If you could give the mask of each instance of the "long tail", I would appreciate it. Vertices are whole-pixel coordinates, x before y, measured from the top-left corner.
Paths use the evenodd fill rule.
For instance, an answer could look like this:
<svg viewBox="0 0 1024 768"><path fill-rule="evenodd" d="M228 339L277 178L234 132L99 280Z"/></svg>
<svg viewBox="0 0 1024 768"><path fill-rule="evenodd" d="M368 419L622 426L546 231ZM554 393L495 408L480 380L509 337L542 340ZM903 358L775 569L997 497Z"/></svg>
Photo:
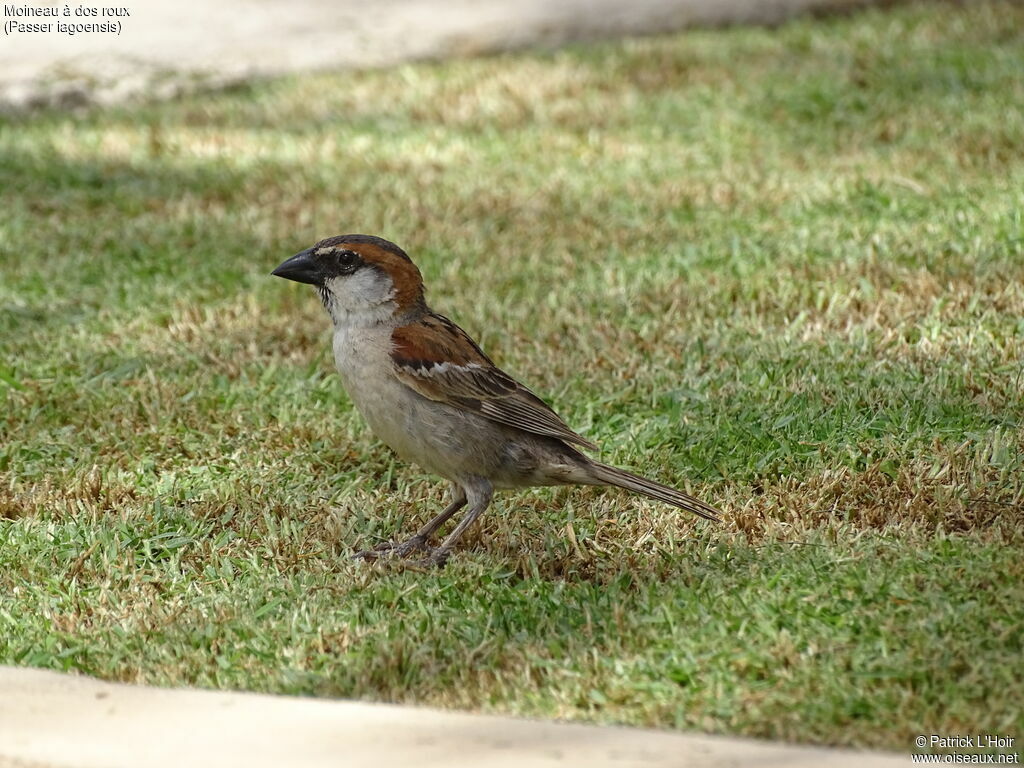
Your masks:
<svg viewBox="0 0 1024 768"><path fill-rule="evenodd" d="M719 510L694 497L646 478L621 469L591 460L591 469L594 476L604 483L627 489L691 512L709 520L720 522Z"/></svg>

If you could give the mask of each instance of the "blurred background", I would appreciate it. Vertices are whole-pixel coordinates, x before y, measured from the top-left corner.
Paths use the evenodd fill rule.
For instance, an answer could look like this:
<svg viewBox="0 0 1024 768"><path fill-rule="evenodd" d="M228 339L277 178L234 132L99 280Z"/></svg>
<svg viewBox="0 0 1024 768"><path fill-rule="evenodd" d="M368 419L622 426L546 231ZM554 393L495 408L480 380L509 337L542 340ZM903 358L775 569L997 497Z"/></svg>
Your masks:
<svg viewBox="0 0 1024 768"><path fill-rule="evenodd" d="M351 67L378 67L416 59L474 55L533 46L550 47L570 41L669 32L690 26L748 23L776 24L799 13L833 11L867 5L880 0L586 0L504 2L500 0L387 0L371 3L301 0L297 2L269 2L265 0L230 0L214 4L191 0L173 3L144 0L123 6L128 15L112 17L122 23L119 32L40 33L9 31L0 44L0 109L46 104L72 106L88 103L113 103L133 95L168 96L192 89L236 83L254 76ZM37 17L10 15L8 20L77 23L102 22L108 19L77 16ZM62 3L31 5L63 10Z"/></svg>
<svg viewBox="0 0 1024 768"><path fill-rule="evenodd" d="M1024 388L1024 4L1002 0L860 4L821 2L525 2L237 3L133 3L117 37L28 33L0 37L0 556L0 663L79 672L110 680L339 697L910 751L916 734L1024 734ZM405 248L424 273L430 302L601 448L600 458L695 493L724 511L717 527L637 497L594 489L538 489L500 495L440 572L360 567L349 555L426 523L444 503L443 483L398 460L367 431L333 371L328 320L310 288L269 277L281 260L324 237L349 232L382 235Z"/></svg>

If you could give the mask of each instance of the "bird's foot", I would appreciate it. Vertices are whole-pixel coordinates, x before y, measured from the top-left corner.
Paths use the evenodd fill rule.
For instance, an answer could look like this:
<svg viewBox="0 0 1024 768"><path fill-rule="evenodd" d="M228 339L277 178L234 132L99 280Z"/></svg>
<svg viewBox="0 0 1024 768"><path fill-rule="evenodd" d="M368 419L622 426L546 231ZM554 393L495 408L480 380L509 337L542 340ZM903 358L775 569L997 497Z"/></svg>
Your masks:
<svg viewBox="0 0 1024 768"><path fill-rule="evenodd" d="M370 550L362 550L353 555L353 559L375 560L381 558L405 558L417 551L428 548L425 537L419 536L414 536L403 542L385 542Z"/></svg>
<svg viewBox="0 0 1024 768"><path fill-rule="evenodd" d="M363 550L353 555L353 559L374 560L385 560L391 563L421 569L441 568L445 565L451 553L451 548L442 547L429 547L423 538L414 537L404 542L398 543L391 542L379 545L371 550ZM413 553L426 550L425 556L413 559L408 558Z"/></svg>
<svg viewBox="0 0 1024 768"><path fill-rule="evenodd" d="M436 568L443 568L450 556L451 552L450 548L442 547L431 548L425 557L412 561L412 564L421 568L429 569Z"/></svg>

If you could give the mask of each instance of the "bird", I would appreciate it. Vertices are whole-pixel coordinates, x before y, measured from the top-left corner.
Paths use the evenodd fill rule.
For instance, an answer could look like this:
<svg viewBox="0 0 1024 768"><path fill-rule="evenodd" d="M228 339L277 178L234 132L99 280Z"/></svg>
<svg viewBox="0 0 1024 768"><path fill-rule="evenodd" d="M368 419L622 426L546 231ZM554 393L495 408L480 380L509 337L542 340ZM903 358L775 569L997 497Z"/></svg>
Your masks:
<svg viewBox="0 0 1024 768"><path fill-rule="evenodd" d="M400 457L450 482L451 503L409 538L354 553L357 560L393 559L423 567L444 566L461 536L485 512L496 489L565 485L617 486L718 522L720 511L697 498L647 478L588 457L583 450L596 451L597 445L571 429L540 397L496 365L461 327L428 307L421 272L403 249L380 236L347 234L327 238L283 261L271 275L314 286L333 324L333 357L347 394L372 431ZM436 532L465 506L468 510L438 546L430 544Z"/></svg>

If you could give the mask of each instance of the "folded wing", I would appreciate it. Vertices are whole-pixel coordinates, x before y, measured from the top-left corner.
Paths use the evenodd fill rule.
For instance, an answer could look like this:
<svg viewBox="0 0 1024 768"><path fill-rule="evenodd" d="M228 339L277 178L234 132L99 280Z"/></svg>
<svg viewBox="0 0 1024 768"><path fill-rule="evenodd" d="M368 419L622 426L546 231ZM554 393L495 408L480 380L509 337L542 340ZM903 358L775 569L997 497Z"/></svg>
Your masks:
<svg viewBox="0 0 1024 768"><path fill-rule="evenodd" d="M411 324L397 328L392 335L393 348L392 355L396 375L401 381L424 397L481 415L495 422L540 435L549 436L596 451L595 445L570 429L554 411L528 389L496 367L463 330L446 318L431 313Z"/></svg>

